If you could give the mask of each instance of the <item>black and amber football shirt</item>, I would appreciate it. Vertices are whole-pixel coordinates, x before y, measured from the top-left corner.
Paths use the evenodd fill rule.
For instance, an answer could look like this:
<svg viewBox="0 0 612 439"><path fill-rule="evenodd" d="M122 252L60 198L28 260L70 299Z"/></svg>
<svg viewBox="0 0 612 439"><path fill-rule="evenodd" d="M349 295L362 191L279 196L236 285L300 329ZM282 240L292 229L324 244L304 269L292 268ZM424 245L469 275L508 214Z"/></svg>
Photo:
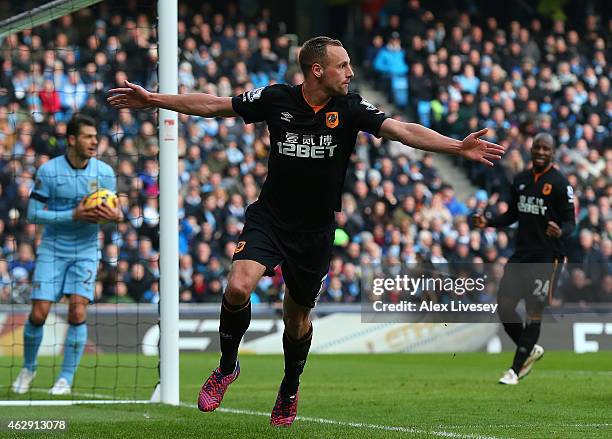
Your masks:
<svg viewBox="0 0 612 439"><path fill-rule="evenodd" d="M332 97L324 106L312 107L304 98L301 85L295 86L276 84L246 92L232 99L233 109L248 123L266 121L270 134L270 154L268 162L268 173L258 200L276 226L289 230L318 230L328 227L334 220L333 212L341 210L341 193L350 156L354 148L358 132L362 130L377 136L386 115L357 94Z"/></svg>
<svg viewBox="0 0 612 439"><path fill-rule="evenodd" d="M574 191L566 178L555 168L551 165L539 175L531 170L524 171L516 175L511 188L511 197L508 210L504 215L488 220L488 225L493 227L506 226L518 221L518 227L516 239L515 257L523 261L540 262L546 262L563 257L566 252L563 246L563 240L571 234L575 226L574 201ZM558 239L547 236L546 231L549 221L554 221L562 230L562 236Z"/></svg>

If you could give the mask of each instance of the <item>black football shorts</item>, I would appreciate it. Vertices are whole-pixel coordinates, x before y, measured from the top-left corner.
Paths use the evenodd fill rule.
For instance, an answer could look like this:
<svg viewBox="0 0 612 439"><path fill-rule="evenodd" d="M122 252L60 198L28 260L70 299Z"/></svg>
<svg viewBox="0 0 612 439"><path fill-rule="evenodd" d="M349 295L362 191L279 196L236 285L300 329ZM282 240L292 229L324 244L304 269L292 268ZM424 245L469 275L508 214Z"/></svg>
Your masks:
<svg viewBox="0 0 612 439"><path fill-rule="evenodd" d="M518 303L521 299L525 299L525 304L527 312L531 315L540 313L543 308L550 303L557 285L559 276L563 263L558 261L544 262L526 262L516 258L511 258L506 265L503 277L500 283L498 294L498 302L507 301Z"/></svg>
<svg viewBox="0 0 612 439"><path fill-rule="evenodd" d="M313 308L321 291L322 285L329 268L331 258L334 235L334 227L332 223L328 230L307 232L283 230L273 225L264 208L258 201L249 206L246 212L244 229L238 239L237 247L233 256L233 261L242 260L252 260L260 263L266 267L265 276L274 276L274 268L280 264L284 280L292 299L297 303L303 306Z"/></svg>

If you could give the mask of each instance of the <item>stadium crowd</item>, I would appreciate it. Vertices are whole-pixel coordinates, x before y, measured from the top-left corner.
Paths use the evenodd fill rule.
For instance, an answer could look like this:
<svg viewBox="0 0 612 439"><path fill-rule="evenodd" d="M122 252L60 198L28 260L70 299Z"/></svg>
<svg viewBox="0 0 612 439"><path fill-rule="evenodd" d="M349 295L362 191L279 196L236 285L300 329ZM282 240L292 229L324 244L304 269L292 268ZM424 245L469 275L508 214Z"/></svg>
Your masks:
<svg viewBox="0 0 612 439"><path fill-rule="evenodd" d="M513 229L473 231L468 218L475 212L499 213L507 209L508 187L515 174L529 166L529 148L535 132L549 131L557 141L557 162L576 190L578 227L567 243L570 260L580 263L567 276L556 302L612 301L612 214L610 209L612 164L612 107L609 58L612 23L590 15L585 22L551 21L541 17L502 25L493 17L482 20L463 11L443 19L410 0L403 9L363 15L358 54L354 54L367 78L383 90L399 111L392 116L417 121L458 139L482 126L490 128L486 138L508 146L508 154L495 168L457 162L480 189L464 203L457 199L451 182L444 181L428 154L418 158L409 148L360 133L346 178L342 212L336 215L335 251L320 302L356 302L361 296L361 267L378 262L496 262L511 255ZM66 150L66 122L75 111L91 115L99 121L99 157L115 167L125 223L100 226L102 253L96 296L97 302L155 302L159 300L158 176L156 112L114 111L105 104L105 92L129 79L150 89L156 88L156 34L150 10L139 9L135 2L111 9L106 2L89 9L5 38L0 44L0 303L26 303L40 230L25 221L28 198L37 166ZM180 298L182 302L219 302L247 206L255 200L265 177L269 140L265 125L245 125L238 119L215 120L179 115L179 144ZM199 10L180 2L179 17L179 92L201 91L227 97L275 82L299 84L303 78L295 62L297 48L267 8L247 19L231 2L224 13L214 12L206 2ZM280 269L274 278L263 278L253 295L253 303L278 301L283 289Z"/></svg>

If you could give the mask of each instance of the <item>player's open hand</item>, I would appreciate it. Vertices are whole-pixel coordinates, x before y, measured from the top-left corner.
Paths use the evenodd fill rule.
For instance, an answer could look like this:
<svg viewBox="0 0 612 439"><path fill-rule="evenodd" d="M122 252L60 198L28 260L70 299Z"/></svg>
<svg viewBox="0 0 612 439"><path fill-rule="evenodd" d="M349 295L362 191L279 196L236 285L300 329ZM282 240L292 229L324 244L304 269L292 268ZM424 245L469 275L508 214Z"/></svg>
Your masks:
<svg viewBox="0 0 612 439"><path fill-rule="evenodd" d="M100 220L96 207L86 207L85 203L88 197L87 194L76 207L73 212L73 219L76 221L83 221L92 223L96 223Z"/></svg>
<svg viewBox="0 0 612 439"><path fill-rule="evenodd" d="M483 163L489 166L493 166L492 160L499 160L505 152L505 147L479 138L484 135L489 130L486 128L476 132L469 134L462 142L460 154L467 159Z"/></svg>
<svg viewBox="0 0 612 439"><path fill-rule="evenodd" d="M105 203L101 203L101 204L97 206L97 213L100 220L105 221L116 222L120 222L123 218L122 211L118 208L114 208Z"/></svg>
<svg viewBox="0 0 612 439"><path fill-rule="evenodd" d="M487 221L485 217L481 214L476 214L472 216L472 223L474 227L479 228L486 228L487 226Z"/></svg>
<svg viewBox="0 0 612 439"><path fill-rule="evenodd" d="M119 109L124 108L140 109L150 107L150 99L151 93L142 87L125 80L125 87L115 88L108 91L108 93L112 95L107 98L107 102L112 106Z"/></svg>
<svg viewBox="0 0 612 439"><path fill-rule="evenodd" d="M562 234L562 231L558 224L557 224L553 221L548 221L548 224L545 232L547 236L554 238L560 238Z"/></svg>

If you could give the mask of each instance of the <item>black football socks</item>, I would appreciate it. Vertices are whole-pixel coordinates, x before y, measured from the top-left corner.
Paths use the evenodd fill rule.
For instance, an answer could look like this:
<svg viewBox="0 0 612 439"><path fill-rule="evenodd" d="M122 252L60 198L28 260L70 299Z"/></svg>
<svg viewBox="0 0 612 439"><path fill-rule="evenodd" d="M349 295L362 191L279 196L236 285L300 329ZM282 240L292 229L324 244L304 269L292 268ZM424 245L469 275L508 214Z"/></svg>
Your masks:
<svg viewBox="0 0 612 439"><path fill-rule="evenodd" d="M498 313L501 321L506 332L518 347L524 329L523 320L516 310L516 302L513 300L509 300L506 298L498 298L498 302L499 308Z"/></svg>
<svg viewBox="0 0 612 439"><path fill-rule="evenodd" d="M304 369L311 344L313 331L312 324L307 334L298 340L294 340L287 334L286 329L283 335L283 343L285 367L285 375L281 384L281 395L288 397L294 395L297 391L299 384L299 378Z"/></svg>
<svg viewBox="0 0 612 439"><path fill-rule="evenodd" d="M506 332L513 341L518 346L520 342L521 336L524 328L522 323L508 322L503 322L503 326Z"/></svg>
<svg viewBox="0 0 612 439"><path fill-rule="evenodd" d="M528 322L522 332L515 355L512 368L518 375L525 361L529 356L540 335L541 325L541 321L532 321Z"/></svg>
<svg viewBox="0 0 612 439"><path fill-rule="evenodd" d="M249 299L245 304L237 305L231 305L223 295L220 317L220 324L219 328L221 353L220 366L221 373L225 375L230 374L235 370L237 360L238 350L241 340L249 326L251 318L251 303Z"/></svg>

